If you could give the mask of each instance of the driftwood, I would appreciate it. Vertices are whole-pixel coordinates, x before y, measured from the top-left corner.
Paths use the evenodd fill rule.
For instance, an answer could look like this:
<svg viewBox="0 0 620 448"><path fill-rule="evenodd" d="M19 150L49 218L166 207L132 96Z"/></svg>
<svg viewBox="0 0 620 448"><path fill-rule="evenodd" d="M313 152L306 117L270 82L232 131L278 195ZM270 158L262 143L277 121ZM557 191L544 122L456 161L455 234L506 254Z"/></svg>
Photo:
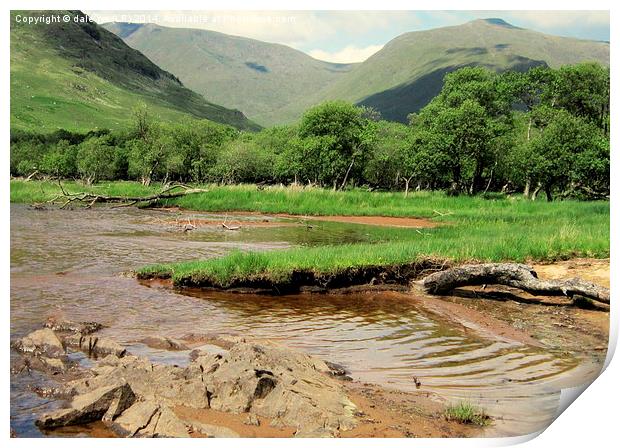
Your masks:
<svg viewBox="0 0 620 448"><path fill-rule="evenodd" d="M150 204L163 199L172 199L190 194L207 192L209 190L203 189L194 189L184 185L179 184L170 186L165 188L159 193L146 196L112 196L88 192L72 193L67 192L59 181L59 186L61 190L62 194L55 197L48 201L48 203L55 203L61 200L64 201L60 208L62 209L75 202L85 204L87 209L98 203L111 203L122 204L118 207L131 206L140 203L145 203Z"/></svg>
<svg viewBox="0 0 620 448"><path fill-rule="evenodd" d="M423 279L422 283L427 292L434 294L444 294L458 287L481 285L503 285L520 289L534 295L553 296L565 296L569 297L580 296L609 305L610 301L610 289L576 278L561 280L540 280L532 267L523 264L503 263L490 263L488 264L465 265L430 274Z"/></svg>

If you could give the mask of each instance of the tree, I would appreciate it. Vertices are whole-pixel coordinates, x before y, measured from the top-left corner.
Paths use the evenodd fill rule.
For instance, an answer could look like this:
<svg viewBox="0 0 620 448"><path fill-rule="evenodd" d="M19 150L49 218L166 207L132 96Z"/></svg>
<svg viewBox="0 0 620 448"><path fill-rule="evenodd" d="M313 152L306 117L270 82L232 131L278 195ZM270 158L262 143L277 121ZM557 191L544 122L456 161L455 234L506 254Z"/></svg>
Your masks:
<svg viewBox="0 0 620 448"><path fill-rule="evenodd" d="M441 152L447 163L446 169L452 174L450 191L455 194L464 190L474 195L483 188L485 172L491 173L497 164L497 139L510 130L512 126L512 97L509 89L505 88L502 78L486 69L466 67L446 75L442 92L424 108L417 117L412 117L416 128L424 129L434 135L427 140L436 145L434 151Z"/></svg>
<svg viewBox="0 0 620 448"><path fill-rule="evenodd" d="M241 138L227 143L219 154L217 162L212 171L213 176L218 178L223 184L248 183L256 183L266 181L270 181L273 177L273 171L275 163L275 157L273 153L263 148L259 148L251 138Z"/></svg>
<svg viewBox="0 0 620 448"><path fill-rule="evenodd" d="M61 140L48 151L42 158L40 166L42 172L48 174L61 178L71 177L77 174L77 161L78 145L72 145L66 140Z"/></svg>
<svg viewBox="0 0 620 448"><path fill-rule="evenodd" d="M364 110L344 101L328 101L310 109L303 115L299 128L299 134L300 138L317 137L328 137L324 142L330 144L317 154L320 158L314 161L322 167L319 177L321 183L331 184L335 190L338 186L342 190L351 176L359 179L361 171L371 143L374 137L374 129L373 122L364 117Z"/></svg>
<svg viewBox="0 0 620 448"><path fill-rule="evenodd" d="M180 155L175 151L174 142L172 137L158 128L152 128L149 132L147 139L139 139L133 140L130 144L128 159L128 171L130 175L139 178L142 184L148 186L156 176L163 176L164 182L168 178L171 169L174 169L181 164Z"/></svg>
<svg viewBox="0 0 620 448"><path fill-rule="evenodd" d="M111 179L114 173L114 148L109 145L109 137L104 136L102 137L93 137L86 140L79 145L79 149L77 155L77 169L82 178L88 185L106 179Z"/></svg>
<svg viewBox="0 0 620 448"><path fill-rule="evenodd" d="M457 106L450 106L441 100L433 102L422 111L420 117L423 122L423 128L428 133L425 140L431 146L428 150L441 153L443 159L446 163L445 169L451 174L451 182L450 191L455 194L464 189L463 180L469 179L469 192L473 194L478 191L482 183L483 170L493 158L492 150L493 146L492 140L495 136L495 129L484 108L475 100L468 99ZM471 174L466 177L465 172L469 162L473 167Z"/></svg>
<svg viewBox="0 0 620 448"><path fill-rule="evenodd" d="M400 123L381 121L377 123L376 135L374 141L370 149L368 159L364 168L364 179L374 186L387 189L398 188L402 178L403 158L406 151L412 146L412 132L411 128Z"/></svg>
<svg viewBox="0 0 620 448"><path fill-rule="evenodd" d="M540 134L531 140L528 157L533 169L533 174L541 184L549 201L553 201L553 190L558 189L565 192L584 187L593 191L608 188L609 183L608 164L608 142L594 124L574 115L563 109L557 110L541 107L540 111L536 110L543 118L539 119L542 128ZM588 176L593 176L592 181Z"/></svg>
<svg viewBox="0 0 620 448"><path fill-rule="evenodd" d="M610 80L609 69L597 63L582 63L571 66L564 66L556 71L556 75L544 93L544 99L547 105L556 108L561 108L576 116L580 117L586 121L591 122L606 133L609 131L609 104Z"/></svg>

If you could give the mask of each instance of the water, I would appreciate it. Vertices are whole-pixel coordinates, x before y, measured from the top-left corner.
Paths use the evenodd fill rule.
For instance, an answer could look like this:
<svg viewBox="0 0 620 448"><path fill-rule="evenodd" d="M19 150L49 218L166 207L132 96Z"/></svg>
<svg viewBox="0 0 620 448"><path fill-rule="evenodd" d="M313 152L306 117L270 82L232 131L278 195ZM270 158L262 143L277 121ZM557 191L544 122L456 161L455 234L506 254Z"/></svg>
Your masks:
<svg viewBox="0 0 620 448"><path fill-rule="evenodd" d="M120 276L121 272L147 264L218 256L234 248L269 250L295 245L318 245L377 240L372 227L337 223L316 223L311 230L293 220L276 227L253 227L245 225L237 232L227 231L217 226L200 226L197 231L183 232L169 223L186 219L168 211L142 211L134 209L55 210L37 211L24 206L11 206L11 339L17 338L39 327L46 317L55 316L73 320L97 320L106 326L102 333L128 345L133 353L150 356L155 361L183 365L187 352L170 353L151 349L135 341L150 335L182 336L188 333L222 333L277 340L347 367L354 379L404 390L415 390L414 376L421 380L423 389L434 391L453 400L466 399L482 406L498 420L487 431L487 435L515 435L535 431L547 425L557 408L559 387L579 384L594 376L600 367L593 364L579 364L576 359L555 356L536 348L499 339L489 339L463 332L452 323L419 308L407 295L392 293L348 295L307 295L280 297L230 294L192 290L180 292L165 288L145 285L133 279ZM35 414L59 404L41 399L27 389L28 383L48 379L12 376L11 393L11 426L20 435L41 435L33 425Z"/></svg>

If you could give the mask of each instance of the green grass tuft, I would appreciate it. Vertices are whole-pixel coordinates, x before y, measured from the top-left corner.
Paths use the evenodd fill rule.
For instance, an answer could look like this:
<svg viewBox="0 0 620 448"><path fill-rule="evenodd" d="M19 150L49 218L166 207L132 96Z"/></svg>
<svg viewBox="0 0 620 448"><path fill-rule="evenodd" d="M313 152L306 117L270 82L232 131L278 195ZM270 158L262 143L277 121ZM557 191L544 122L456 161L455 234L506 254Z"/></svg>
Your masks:
<svg viewBox="0 0 620 448"><path fill-rule="evenodd" d="M454 421L465 424L471 424L481 426L486 426L490 424L492 419L483 409L465 401L460 402L455 404L451 404L446 407L444 414L445 419L449 421Z"/></svg>

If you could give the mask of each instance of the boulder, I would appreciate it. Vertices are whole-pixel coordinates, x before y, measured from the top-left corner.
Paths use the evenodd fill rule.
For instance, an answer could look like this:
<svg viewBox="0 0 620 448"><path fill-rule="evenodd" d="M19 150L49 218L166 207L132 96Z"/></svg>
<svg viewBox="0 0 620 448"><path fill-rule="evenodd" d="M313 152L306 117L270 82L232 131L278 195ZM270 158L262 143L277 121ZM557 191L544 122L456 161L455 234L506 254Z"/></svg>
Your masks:
<svg viewBox="0 0 620 448"><path fill-rule="evenodd" d="M61 409L44 415L35 422L38 427L48 429L64 426L88 423L100 420L110 412L117 415L133 404L135 396L131 388L127 382L123 381L117 381L116 383L98 388L82 395L78 395L71 403L70 408Z"/></svg>
<svg viewBox="0 0 620 448"><path fill-rule="evenodd" d="M236 413L249 412L271 419L273 424L304 429L309 432L324 427L333 435L338 431L353 428L356 424L355 413L356 407L348 398L339 382L330 376L331 369L322 361L302 353L294 351L273 343L256 344L247 342L237 342L227 353L200 357L195 361L204 373L202 377L210 396L210 407L217 410Z"/></svg>
<svg viewBox="0 0 620 448"><path fill-rule="evenodd" d="M174 412L168 407L154 401L149 400L136 402L109 426L118 434L124 437L191 437L186 424L178 418Z"/></svg>
<svg viewBox="0 0 620 448"><path fill-rule="evenodd" d="M141 430L145 429L150 424L151 420L159 411L159 404L153 401L147 400L149 401L140 401L136 402L116 419L110 426L116 433L124 437L133 437Z"/></svg>
<svg viewBox="0 0 620 448"><path fill-rule="evenodd" d="M249 413L243 423L246 425L253 426L260 426L260 419L255 414L251 413Z"/></svg>
<svg viewBox="0 0 620 448"><path fill-rule="evenodd" d="M138 396L167 405L183 405L196 408L205 408L209 406L209 400L206 388L202 381L202 374L197 366L183 368L170 365L160 365L151 363L147 358L128 355L121 358L110 355L100 361L92 371L96 376L93 378L79 379L66 385L78 394L85 393L95 387L100 387L119 377L124 378Z"/></svg>
<svg viewBox="0 0 620 448"><path fill-rule="evenodd" d="M103 328L101 324L93 321L89 322L75 322L64 320L59 320L55 318L51 317L44 324L45 327L57 332L61 332L80 333L84 335L93 333Z"/></svg>
<svg viewBox="0 0 620 448"><path fill-rule="evenodd" d="M189 431L185 423L178 418L171 409L165 406L162 406L155 426L150 432L152 437L177 437L175 438L184 437L190 437Z"/></svg>
<svg viewBox="0 0 620 448"><path fill-rule="evenodd" d="M207 437L214 438L238 438L241 436L234 431L226 427L209 424L194 420L190 420L188 423L194 431L198 432Z"/></svg>
<svg viewBox="0 0 620 448"><path fill-rule="evenodd" d="M132 437L189 436L187 425L210 437L234 437L238 435L231 430L194 421L182 423L171 409L178 405L198 409L212 408L219 411L235 413L249 413L245 424L260 425L259 417L269 419L272 426L296 428L299 436L331 436L356 426L356 407L348 398L340 381L333 376L335 368L318 359L273 343L253 343L238 339L227 352L200 355L186 367L154 364L146 357L108 355L98 361L88 375L66 383L65 390L76 397L70 407L42 417L36 424L46 428L93 421L101 419L120 435ZM75 334L82 349L96 350L101 340ZM114 350L123 355L125 350Z"/></svg>
<svg viewBox="0 0 620 448"><path fill-rule="evenodd" d="M123 346L108 338L104 338L91 335L85 335L77 332L76 334L66 337L64 341L67 346L79 349L92 357L102 357L111 354L120 357L124 356L127 352Z"/></svg>
<svg viewBox="0 0 620 448"><path fill-rule="evenodd" d="M12 344L15 349L21 352L33 354L37 356L42 355L49 357L57 357L65 354L64 346L56 334L51 329L46 328L37 330L18 340Z"/></svg>
<svg viewBox="0 0 620 448"><path fill-rule="evenodd" d="M178 351L189 350L189 347L182 342L171 338L159 336L151 336L138 341L141 343L153 348L174 351Z"/></svg>

